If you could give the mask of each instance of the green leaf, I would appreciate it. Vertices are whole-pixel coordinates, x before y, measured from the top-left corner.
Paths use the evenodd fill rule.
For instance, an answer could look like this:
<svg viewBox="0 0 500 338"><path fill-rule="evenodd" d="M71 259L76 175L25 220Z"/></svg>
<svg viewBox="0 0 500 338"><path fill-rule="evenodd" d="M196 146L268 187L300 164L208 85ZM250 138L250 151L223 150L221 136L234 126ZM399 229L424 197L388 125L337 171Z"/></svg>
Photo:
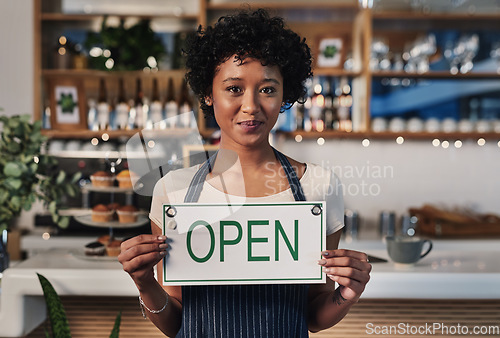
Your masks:
<svg viewBox="0 0 500 338"><path fill-rule="evenodd" d="M74 174L71 180L71 183L75 184L81 179L82 175L82 173L80 172L78 172Z"/></svg>
<svg viewBox="0 0 500 338"><path fill-rule="evenodd" d="M68 228L70 220L70 217L67 217L65 216L60 218L58 223L56 224L60 227L64 229Z"/></svg>
<svg viewBox="0 0 500 338"><path fill-rule="evenodd" d="M7 126L11 128L12 129L16 129L20 124L19 118L18 116L14 116L13 118L8 121Z"/></svg>
<svg viewBox="0 0 500 338"><path fill-rule="evenodd" d="M20 115L19 120L23 123L29 124L31 119L31 115L27 114L23 114L25 115Z"/></svg>
<svg viewBox="0 0 500 338"><path fill-rule="evenodd" d="M29 167L32 173L33 173L37 172L38 168L38 164L34 162L33 162L31 163L30 163Z"/></svg>
<svg viewBox="0 0 500 338"><path fill-rule="evenodd" d="M21 149L20 144L19 144L16 142L11 142L7 144L7 150L11 153L18 153Z"/></svg>
<svg viewBox="0 0 500 338"><path fill-rule="evenodd" d="M22 170L19 164L14 162L8 162L5 166L3 171L6 176L16 177L20 177L22 173Z"/></svg>
<svg viewBox="0 0 500 338"><path fill-rule="evenodd" d="M4 135L8 135L12 132L11 129L5 121L1 121L4 123L3 132Z"/></svg>
<svg viewBox="0 0 500 338"><path fill-rule="evenodd" d="M66 173L64 171L60 171L56 179L56 183L59 185L63 183L66 177Z"/></svg>
<svg viewBox="0 0 500 338"><path fill-rule="evenodd" d="M47 307L48 314L51 325L53 336L56 338L62 338L71 337L70 329L65 310L59 297L52 285L43 275L37 273L43 292Z"/></svg>
<svg viewBox="0 0 500 338"><path fill-rule="evenodd" d="M52 214L52 219L54 223L58 224L59 222L60 216L57 214Z"/></svg>
<svg viewBox="0 0 500 338"><path fill-rule="evenodd" d="M32 206L32 203L29 199L25 201L23 205L23 208L25 211L29 211L30 210Z"/></svg>
<svg viewBox="0 0 500 338"><path fill-rule="evenodd" d="M9 197L9 195L8 191L2 188L0 190L0 205L4 203Z"/></svg>
<svg viewBox="0 0 500 338"><path fill-rule="evenodd" d="M15 210L17 210L21 208L21 198L18 196L13 196L10 201L12 206Z"/></svg>
<svg viewBox="0 0 500 338"><path fill-rule="evenodd" d="M5 182L7 186L15 190L16 190L20 189L22 185L22 181L19 179L10 177L6 179Z"/></svg>
<svg viewBox="0 0 500 338"><path fill-rule="evenodd" d="M67 185L66 187L66 191L69 196L71 197L75 197L77 192L76 187L75 187L71 185Z"/></svg>
<svg viewBox="0 0 500 338"><path fill-rule="evenodd" d="M115 320L114 326L112 331L110 335L110 338L118 338L119 336L120 327L121 321L121 311L120 311L117 316Z"/></svg>
<svg viewBox="0 0 500 338"><path fill-rule="evenodd" d="M57 205L55 201L51 201L49 204L48 208L50 213L53 214L55 214L57 210Z"/></svg>

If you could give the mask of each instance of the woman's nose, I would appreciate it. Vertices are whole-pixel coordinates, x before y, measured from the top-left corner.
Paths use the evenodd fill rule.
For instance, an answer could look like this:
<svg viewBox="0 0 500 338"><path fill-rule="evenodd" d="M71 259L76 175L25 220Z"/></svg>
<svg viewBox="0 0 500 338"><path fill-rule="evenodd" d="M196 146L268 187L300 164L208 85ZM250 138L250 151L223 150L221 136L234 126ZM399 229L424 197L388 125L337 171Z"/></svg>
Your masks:
<svg viewBox="0 0 500 338"><path fill-rule="evenodd" d="M244 113L250 114L254 114L258 112L259 110L259 102L258 95L252 92L248 91L244 93L243 98L241 109Z"/></svg>

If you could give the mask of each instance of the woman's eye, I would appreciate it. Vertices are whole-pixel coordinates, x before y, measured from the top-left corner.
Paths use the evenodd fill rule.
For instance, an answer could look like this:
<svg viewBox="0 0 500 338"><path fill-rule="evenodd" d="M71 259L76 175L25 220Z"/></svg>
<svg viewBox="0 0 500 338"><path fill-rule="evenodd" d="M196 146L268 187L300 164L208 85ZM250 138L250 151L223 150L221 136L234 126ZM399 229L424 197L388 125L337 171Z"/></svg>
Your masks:
<svg viewBox="0 0 500 338"><path fill-rule="evenodd" d="M271 87L266 87L262 89L261 88L261 92L265 94L271 94L275 92L276 92L275 88Z"/></svg>
<svg viewBox="0 0 500 338"><path fill-rule="evenodd" d="M240 93L241 91L241 89L239 87L235 86L231 86L227 88L228 91L232 93Z"/></svg>

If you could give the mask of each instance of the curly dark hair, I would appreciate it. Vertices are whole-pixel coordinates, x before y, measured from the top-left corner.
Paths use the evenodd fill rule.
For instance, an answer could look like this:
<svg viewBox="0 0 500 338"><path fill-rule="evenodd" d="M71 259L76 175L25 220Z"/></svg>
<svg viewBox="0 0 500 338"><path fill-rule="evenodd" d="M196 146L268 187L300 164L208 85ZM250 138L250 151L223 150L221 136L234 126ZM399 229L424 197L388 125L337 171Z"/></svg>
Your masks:
<svg viewBox="0 0 500 338"><path fill-rule="evenodd" d="M187 72L186 79L193 91L200 100L200 105L206 117L213 116L213 107L205 104L204 99L211 94L212 83L218 66L229 59L232 55L236 55L240 62L246 57L250 57L260 60L262 65L278 66L283 77L284 86L283 109L289 108L297 101L301 102L306 95L305 80L312 76L311 65L311 54L310 49L303 38L285 26L283 19L279 17L270 17L267 11L263 9L259 9L253 12L243 11L235 15L221 17L213 27L208 27L204 30L200 26L195 34L188 39L185 51Z"/></svg>

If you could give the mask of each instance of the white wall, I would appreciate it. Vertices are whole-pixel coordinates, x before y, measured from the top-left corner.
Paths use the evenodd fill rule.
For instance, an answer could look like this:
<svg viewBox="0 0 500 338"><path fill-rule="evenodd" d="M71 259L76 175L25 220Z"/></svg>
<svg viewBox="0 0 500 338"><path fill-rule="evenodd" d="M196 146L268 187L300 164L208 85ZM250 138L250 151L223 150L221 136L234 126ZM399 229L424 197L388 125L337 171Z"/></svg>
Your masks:
<svg viewBox="0 0 500 338"><path fill-rule="evenodd" d="M33 114L34 98L33 99L34 85L33 81L34 77L34 20L33 15L34 11L33 0L0 0L0 108L4 109L0 114L14 115L19 114Z"/></svg>
<svg viewBox="0 0 500 338"><path fill-rule="evenodd" d="M4 108L0 113L3 115L33 114L34 100L34 45L34 7L33 0L0 0L0 108ZM43 209L41 204L37 204L31 212L23 212L18 221L19 226L25 228L31 228L33 224L34 213Z"/></svg>
<svg viewBox="0 0 500 338"><path fill-rule="evenodd" d="M452 208L473 208L477 211L484 213L488 212L500 214L500 148L495 141L489 141L482 147L478 146L475 140L464 141L462 147L457 150L452 143L448 149L433 146L430 141L407 141L400 145L393 141L371 140L369 147L363 147L360 140L327 140L321 147L313 140L305 140L300 143L290 140L278 144L281 150L295 159L323 164L334 169L341 179L344 187L346 208L358 210L365 226L373 229L377 225L379 211L384 210L395 211L399 216L408 211L408 207L421 207L425 202Z"/></svg>

